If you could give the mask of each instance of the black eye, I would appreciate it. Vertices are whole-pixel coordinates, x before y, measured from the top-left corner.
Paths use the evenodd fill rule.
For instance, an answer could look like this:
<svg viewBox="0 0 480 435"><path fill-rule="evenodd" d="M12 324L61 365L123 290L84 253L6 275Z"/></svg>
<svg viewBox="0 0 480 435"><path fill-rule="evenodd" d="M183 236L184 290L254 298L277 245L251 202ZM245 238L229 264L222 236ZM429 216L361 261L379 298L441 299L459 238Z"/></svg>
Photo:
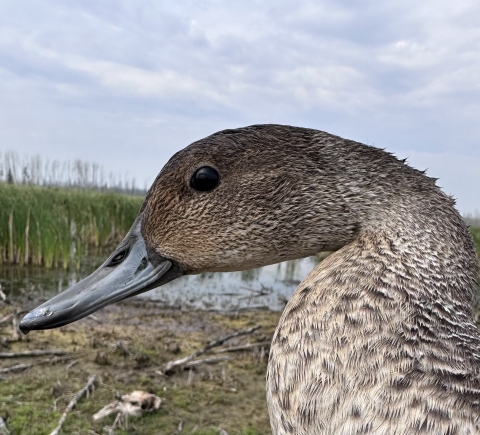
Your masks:
<svg viewBox="0 0 480 435"><path fill-rule="evenodd" d="M111 260L108 265L109 266L115 266L122 262L127 255L128 251L127 249L116 254Z"/></svg>
<svg viewBox="0 0 480 435"><path fill-rule="evenodd" d="M198 191L209 191L213 189L218 185L219 179L219 175L217 171L213 168L208 166L204 166L196 170L192 176L190 182L192 188Z"/></svg>

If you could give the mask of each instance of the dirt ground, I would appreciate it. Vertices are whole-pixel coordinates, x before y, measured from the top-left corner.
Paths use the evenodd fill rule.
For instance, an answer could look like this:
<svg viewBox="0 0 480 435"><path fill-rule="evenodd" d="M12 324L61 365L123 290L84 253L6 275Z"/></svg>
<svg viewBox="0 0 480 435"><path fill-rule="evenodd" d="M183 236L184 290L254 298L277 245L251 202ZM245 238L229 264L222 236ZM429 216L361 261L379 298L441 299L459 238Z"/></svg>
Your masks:
<svg viewBox="0 0 480 435"><path fill-rule="evenodd" d="M144 390L162 397L161 409L138 418L129 418L127 427L115 427L114 435L129 434L194 434L198 435L237 434L245 435L270 434L270 429L265 397L265 378L269 346L258 346L248 350L218 354L214 351L228 347L263 342L271 339L280 314L267 311L244 312L235 314L222 314L198 311L184 311L168 309L148 300L132 299L108 307L83 320L55 330L35 331L17 341L9 316L15 307L0 301L0 320L7 318L0 326L0 354L41 349L65 350L66 355L8 358L0 357L0 415L6 423L11 435L34 435L49 434L56 426L69 401L87 382L90 376L97 375L94 393L83 397L68 415L60 433L67 434L106 434L113 423L115 414L94 422L91 416L121 395L137 390ZM161 373L166 362L183 357L202 348L211 341L255 325L261 325L254 333L232 339L198 358L228 355L231 359L212 365L201 365L191 370L178 369L168 376ZM32 364L21 372L1 372L2 370L20 364ZM31 301L16 309L29 311L38 301Z"/></svg>

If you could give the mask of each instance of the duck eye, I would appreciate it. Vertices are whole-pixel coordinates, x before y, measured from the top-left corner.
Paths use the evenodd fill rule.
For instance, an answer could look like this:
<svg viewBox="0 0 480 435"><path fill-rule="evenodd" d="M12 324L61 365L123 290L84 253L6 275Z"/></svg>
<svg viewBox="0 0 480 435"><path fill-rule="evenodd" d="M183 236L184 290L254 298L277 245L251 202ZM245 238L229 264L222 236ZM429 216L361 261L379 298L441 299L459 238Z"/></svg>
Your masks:
<svg viewBox="0 0 480 435"><path fill-rule="evenodd" d="M214 189L218 185L219 181L219 175L217 171L213 168L208 166L204 166L196 170L192 176L190 182L190 186L194 189L198 191L210 191Z"/></svg>
<svg viewBox="0 0 480 435"><path fill-rule="evenodd" d="M126 256L128 252L127 249L116 254L111 260L108 265L109 266L115 266L122 262Z"/></svg>

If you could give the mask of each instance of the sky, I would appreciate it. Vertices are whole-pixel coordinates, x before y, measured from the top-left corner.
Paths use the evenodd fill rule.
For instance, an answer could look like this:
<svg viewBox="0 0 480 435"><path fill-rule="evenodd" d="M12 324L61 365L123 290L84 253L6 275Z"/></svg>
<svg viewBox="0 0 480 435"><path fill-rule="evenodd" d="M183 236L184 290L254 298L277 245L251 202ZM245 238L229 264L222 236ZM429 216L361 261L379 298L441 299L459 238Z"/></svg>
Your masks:
<svg viewBox="0 0 480 435"><path fill-rule="evenodd" d="M457 199L457 207L463 214L480 212L480 3L476 0L375 1L309 0L176 1L78 0L71 2L56 0L3 0L0 4L0 151L14 150L22 156L40 154L48 159L67 160L80 159L99 163L106 170L133 178L140 187L148 186L172 154L192 142L220 130L254 124L275 123L314 128L388 150L440 180L436 183Z"/></svg>

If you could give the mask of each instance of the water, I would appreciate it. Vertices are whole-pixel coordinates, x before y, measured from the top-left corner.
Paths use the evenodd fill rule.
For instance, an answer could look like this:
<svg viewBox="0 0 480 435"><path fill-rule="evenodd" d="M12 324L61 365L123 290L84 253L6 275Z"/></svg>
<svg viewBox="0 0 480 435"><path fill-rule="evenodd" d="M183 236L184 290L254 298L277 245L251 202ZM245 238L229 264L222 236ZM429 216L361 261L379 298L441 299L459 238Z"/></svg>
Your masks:
<svg viewBox="0 0 480 435"><path fill-rule="evenodd" d="M138 296L159 301L170 307L201 309L216 311L234 311L259 308L280 311L297 286L325 255L321 255L240 272L210 273L182 277L172 282ZM0 266L0 284L4 293L12 300L33 297L49 298L77 282L95 270L103 261L105 257L87 259L78 272L74 269L67 270L36 267Z"/></svg>
<svg viewBox="0 0 480 435"><path fill-rule="evenodd" d="M209 273L182 277L161 287L155 289L145 294L152 299L159 300L170 306L204 309L216 311L233 311L260 308L281 311L295 289L319 261L317 257L310 257L299 260L295 260L250 270L239 272Z"/></svg>
<svg viewBox="0 0 480 435"><path fill-rule="evenodd" d="M22 266L0 265L0 287L9 299L13 300L34 297L48 298L53 296L65 289L71 286L95 270L103 262L104 258L96 257L84 260L80 270L72 268L66 270L62 269L48 269L43 267L33 266Z"/></svg>

